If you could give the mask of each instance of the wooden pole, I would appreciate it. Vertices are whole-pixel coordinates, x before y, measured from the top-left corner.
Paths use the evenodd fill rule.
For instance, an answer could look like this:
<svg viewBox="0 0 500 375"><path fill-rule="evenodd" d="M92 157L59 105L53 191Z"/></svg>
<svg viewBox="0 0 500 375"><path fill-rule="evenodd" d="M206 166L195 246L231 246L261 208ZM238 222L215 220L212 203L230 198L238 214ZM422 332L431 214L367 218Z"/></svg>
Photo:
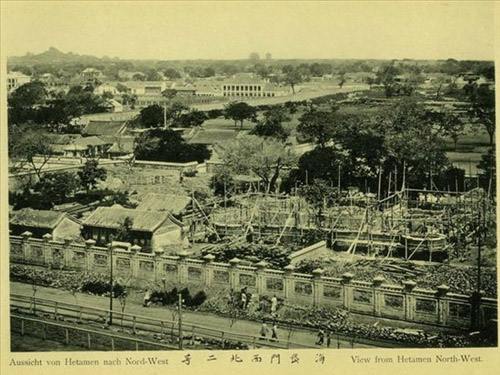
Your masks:
<svg viewBox="0 0 500 375"><path fill-rule="evenodd" d="M338 168L338 174L337 183L338 191L340 194L341 184L341 167L339 163Z"/></svg>
<svg viewBox="0 0 500 375"><path fill-rule="evenodd" d="M378 181L378 191L377 198L380 202L381 196L381 184L382 170L382 166L379 166Z"/></svg>

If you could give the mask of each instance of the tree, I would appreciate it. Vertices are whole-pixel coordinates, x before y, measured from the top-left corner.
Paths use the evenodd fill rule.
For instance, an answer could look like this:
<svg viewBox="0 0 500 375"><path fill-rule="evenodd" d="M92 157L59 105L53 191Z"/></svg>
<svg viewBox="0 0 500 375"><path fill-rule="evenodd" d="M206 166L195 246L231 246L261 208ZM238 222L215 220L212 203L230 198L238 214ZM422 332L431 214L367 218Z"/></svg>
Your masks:
<svg viewBox="0 0 500 375"><path fill-rule="evenodd" d="M295 177L302 182L307 182L307 184L313 184L316 179L326 181L337 185L338 173L339 167L342 167L341 172L344 173L349 172L350 168L343 168L347 161L347 152L341 150L333 147L318 147L303 154L299 159L298 164L298 168L295 173Z"/></svg>
<svg viewBox="0 0 500 375"><path fill-rule="evenodd" d="M127 242L131 243L133 240L132 227L133 229L133 219L129 217L126 217L117 230L113 240Z"/></svg>
<svg viewBox="0 0 500 375"><path fill-rule="evenodd" d="M56 173L49 173L43 174L35 185L35 190L39 192L45 201L50 202L51 206L64 203L68 197L72 195L77 191L79 184L78 178L74 173L68 172L58 172Z"/></svg>
<svg viewBox="0 0 500 375"><path fill-rule="evenodd" d="M489 136L489 143L490 147L493 147L495 131L495 90L490 89L488 86L480 86L469 96L472 103L471 114L474 120L478 123L484 126L485 129Z"/></svg>
<svg viewBox="0 0 500 375"><path fill-rule="evenodd" d="M48 94L44 84L39 81L32 81L17 88L8 98L8 109L9 123L16 124L34 120L36 116L36 110L35 106L39 106L45 103L48 96Z"/></svg>
<svg viewBox="0 0 500 375"><path fill-rule="evenodd" d="M171 126L175 126L179 121L181 116L184 112L189 110L189 107L184 104L177 101L172 101L166 106L165 111L165 116L167 120L170 124ZM199 115L194 116L198 116L198 120L199 119Z"/></svg>
<svg viewBox="0 0 500 375"><path fill-rule="evenodd" d="M207 120L207 116L204 112L194 109L186 113L184 113L179 116L178 123L181 127L193 127L200 126Z"/></svg>
<svg viewBox="0 0 500 375"><path fill-rule="evenodd" d="M384 87L386 97L390 97L394 95L396 90L395 91L396 81L396 77L401 71L394 65L394 61L389 63L381 66L376 74L377 82L381 83Z"/></svg>
<svg viewBox="0 0 500 375"><path fill-rule="evenodd" d="M182 77L181 75L176 69L172 68L168 68L164 70L164 73L167 78L172 80L181 78Z"/></svg>
<svg viewBox="0 0 500 375"><path fill-rule="evenodd" d="M263 113L264 119L257 122L256 126L252 130L250 133L256 135L263 137L273 137L283 142L287 139L290 134L290 130L283 128L283 122L290 121L290 117L288 115L286 111L283 107L273 107L273 108Z"/></svg>
<svg viewBox="0 0 500 375"><path fill-rule="evenodd" d="M333 138L337 130L335 126L336 120L335 112L318 110L313 109L303 114L299 119L299 124L296 130L308 139L313 139L315 143L324 148L328 142Z"/></svg>
<svg viewBox="0 0 500 375"><path fill-rule="evenodd" d="M339 75L339 81L338 85L341 89L346 81L346 74L345 72L341 72Z"/></svg>
<svg viewBox="0 0 500 375"><path fill-rule="evenodd" d="M158 127L162 125L164 121L164 109L160 106L156 104L141 109L136 119L137 123L143 128L151 128Z"/></svg>
<svg viewBox="0 0 500 375"><path fill-rule="evenodd" d="M482 155L481 159L477 166L479 172L479 178L483 186L487 187L488 192L495 194L496 190L496 177L495 146L494 148L489 149L487 153Z"/></svg>
<svg viewBox="0 0 500 375"><path fill-rule="evenodd" d="M256 114L256 109L248 104L244 102L231 102L226 105L224 109L225 113L224 115L226 119L232 119L236 127L238 120L240 123L240 128L242 128L244 120L254 119Z"/></svg>
<svg viewBox="0 0 500 375"><path fill-rule="evenodd" d="M285 74L284 81L287 84L291 87L293 94L295 94L295 86L299 83L303 81L303 77L298 69L290 65L286 65L282 68L282 72Z"/></svg>
<svg viewBox="0 0 500 375"><path fill-rule="evenodd" d="M193 161L202 162L209 158L211 153L205 145L193 144L187 144L179 133L167 128L154 128L142 134L137 139L134 154L137 160L143 160L161 161L172 162L189 162Z"/></svg>
<svg viewBox="0 0 500 375"><path fill-rule="evenodd" d="M83 167L78 173L79 178L82 186L88 194L90 190L95 188L98 182L99 181L103 181L107 178L107 173L105 168L99 167L99 163L97 159L87 159Z"/></svg>
<svg viewBox="0 0 500 375"><path fill-rule="evenodd" d="M281 142L269 139L263 139L253 135L246 135L228 143L221 157L228 169L234 174L253 174L261 178L266 187L267 192L274 190L280 174L285 168L289 168L296 163L296 157L290 149L286 149Z"/></svg>
<svg viewBox="0 0 500 375"><path fill-rule="evenodd" d="M454 144L454 151L457 151L457 145L459 137L463 134L465 125L461 118L448 109L444 111L433 115L435 116L436 122L439 127L440 131L443 136L448 137L452 139Z"/></svg>
<svg viewBox="0 0 500 375"><path fill-rule="evenodd" d="M26 164L29 164L38 178L40 178L42 170L54 154L49 136L38 131L32 130L22 134L23 133L17 134L15 138L9 140L9 156L19 162L21 167Z"/></svg>

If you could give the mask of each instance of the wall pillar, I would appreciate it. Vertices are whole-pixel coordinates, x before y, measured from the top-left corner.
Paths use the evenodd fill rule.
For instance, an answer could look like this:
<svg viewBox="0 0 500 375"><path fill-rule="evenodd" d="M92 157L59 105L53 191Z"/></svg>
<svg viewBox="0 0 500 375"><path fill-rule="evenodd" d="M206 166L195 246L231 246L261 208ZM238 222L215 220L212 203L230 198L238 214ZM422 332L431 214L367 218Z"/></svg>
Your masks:
<svg viewBox="0 0 500 375"><path fill-rule="evenodd" d="M92 268L91 255L91 251L94 246L95 246L96 242L96 241L92 239L89 239L85 241L86 249L86 253L85 251L86 256L85 261L85 269L87 272L91 270Z"/></svg>
<svg viewBox="0 0 500 375"><path fill-rule="evenodd" d="M372 282L373 286L373 312L375 316L381 316L381 312L383 303L383 294L380 289L380 287L383 283L385 281L384 277L380 276L378 276L374 278Z"/></svg>
<svg viewBox="0 0 500 375"><path fill-rule="evenodd" d="M266 291L266 283L265 270L268 264L264 261L261 261L256 264L257 269L256 272L256 290L257 294L261 295L265 293Z"/></svg>
<svg viewBox="0 0 500 375"><path fill-rule="evenodd" d="M296 268L292 265L290 264L284 267L285 274L284 275L284 289L283 293L286 300L287 300L291 299L294 293L293 290L294 286L293 284L293 280L292 276L295 269Z"/></svg>
<svg viewBox="0 0 500 375"><path fill-rule="evenodd" d="M241 261L237 258L234 258L229 261L230 267L229 271L230 275L230 288L234 290L238 290L236 289L239 288L239 276L238 265Z"/></svg>
<svg viewBox="0 0 500 375"><path fill-rule="evenodd" d="M142 249L139 245L134 245L130 247L131 255L130 260L130 271L132 275L134 278L138 278L139 274L139 263L138 254Z"/></svg>
<svg viewBox="0 0 500 375"><path fill-rule="evenodd" d="M203 268L204 272L203 273L203 277L205 288L209 288L212 284L213 280L213 269L211 265L211 263L215 260L215 256L212 254L206 254L203 258L205 265Z"/></svg>
<svg viewBox="0 0 500 375"><path fill-rule="evenodd" d="M312 271L313 277L313 305L316 306L320 304L322 299L323 293L323 284L321 279L323 274L324 274L324 270L320 268L318 268Z"/></svg>
<svg viewBox="0 0 500 375"><path fill-rule="evenodd" d="M446 325L449 312L448 310L448 306L447 301L442 299L448 294L449 288L447 285L441 285L437 287L437 295L436 293L437 301L437 323L442 325Z"/></svg>
<svg viewBox="0 0 500 375"><path fill-rule="evenodd" d="M164 250L162 249L157 249L153 252L155 253L154 264L154 281L157 282L161 280L161 267L160 269L161 263L161 258L163 255L164 254Z"/></svg>
<svg viewBox="0 0 500 375"><path fill-rule="evenodd" d="M22 248L24 260L26 263L30 263L29 261L31 257L31 250L30 246L29 241L32 236L32 232L26 231L21 235L22 237Z"/></svg>
<svg viewBox="0 0 500 375"><path fill-rule="evenodd" d="M188 255L187 251L184 250L178 253L179 258L178 263L178 279L180 284L183 285L187 283L188 281L187 263L186 260Z"/></svg>
<svg viewBox="0 0 500 375"><path fill-rule="evenodd" d="M47 264L49 269L52 269L53 265L53 257L52 250L50 242L52 239L52 235L48 233L42 236L44 242L43 248L44 262L46 266Z"/></svg>
<svg viewBox="0 0 500 375"><path fill-rule="evenodd" d="M405 316L405 320L408 321L413 321L414 319L415 307L415 299L411 294L413 290L416 286L415 282L411 280L408 280L403 282L404 288L404 298Z"/></svg>
<svg viewBox="0 0 500 375"><path fill-rule="evenodd" d="M71 268L73 262L72 261L73 255L71 247L72 241L71 239L64 239L63 261L63 263L64 268Z"/></svg>
<svg viewBox="0 0 500 375"><path fill-rule="evenodd" d="M350 286L351 280L352 280L354 276L352 273L348 272L342 275L343 295L343 305L346 310L350 311L350 307L352 299L352 287Z"/></svg>

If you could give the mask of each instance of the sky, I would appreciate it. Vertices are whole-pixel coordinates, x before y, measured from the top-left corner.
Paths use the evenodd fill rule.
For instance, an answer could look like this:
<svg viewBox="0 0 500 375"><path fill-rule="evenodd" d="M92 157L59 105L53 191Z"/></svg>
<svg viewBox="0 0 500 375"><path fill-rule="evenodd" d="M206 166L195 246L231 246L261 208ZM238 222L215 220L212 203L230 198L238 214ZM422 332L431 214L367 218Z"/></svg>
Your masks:
<svg viewBox="0 0 500 375"><path fill-rule="evenodd" d="M490 60L494 59L494 4L489 2L282 2L125 2L2 2L2 47L6 56L19 56L29 52L40 53L52 46L64 52L135 59L244 59L253 51L263 56L269 51L274 58L314 58L318 59L345 58L399 59L403 58L422 59L461 59Z"/></svg>

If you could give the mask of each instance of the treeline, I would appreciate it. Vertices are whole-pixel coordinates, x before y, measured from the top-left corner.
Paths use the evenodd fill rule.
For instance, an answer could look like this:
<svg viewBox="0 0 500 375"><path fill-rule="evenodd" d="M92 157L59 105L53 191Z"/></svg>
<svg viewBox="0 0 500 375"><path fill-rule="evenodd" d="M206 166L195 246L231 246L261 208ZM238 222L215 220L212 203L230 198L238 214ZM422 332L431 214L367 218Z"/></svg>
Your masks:
<svg viewBox="0 0 500 375"><path fill-rule="evenodd" d="M290 60L251 58L247 59L224 61L208 60L186 61L167 61L103 59L91 59L82 57L79 62L78 56L73 55L69 60L66 54L57 51L52 53L53 58L17 58L7 65L10 70L20 71L26 74L33 76L49 73L59 78L69 78L78 74L86 68L91 67L100 70L108 79L115 80L125 79L120 76L119 71L138 72L142 74L135 79L156 80L164 78L175 79L188 76L194 78L206 78L220 75L229 76L237 73L250 72L266 77L284 74L287 66L299 69L303 75L311 77L319 77L327 74L360 73L374 73L381 67L391 62L403 73L410 73L416 69L423 73L442 73L452 75L463 74L469 72L494 79L494 64L490 61L478 61L449 59L436 61L403 59L399 60Z"/></svg>
<svg viewBox="0 0 500 375"><path fill-rule="evenodd" d="M13 92L9 96L7 100L8 104L8 113L9 125L28 123L47 125L69 124L70 120L85 114L98 113L106 111L105 100L104 98L93 93L94 89L93 85L83 86L77 85L73 86L66 92L50 93L46 86L43 82L35 80L19 87ZM66 132L71 132L71 129L65 129Z"/></svg>

